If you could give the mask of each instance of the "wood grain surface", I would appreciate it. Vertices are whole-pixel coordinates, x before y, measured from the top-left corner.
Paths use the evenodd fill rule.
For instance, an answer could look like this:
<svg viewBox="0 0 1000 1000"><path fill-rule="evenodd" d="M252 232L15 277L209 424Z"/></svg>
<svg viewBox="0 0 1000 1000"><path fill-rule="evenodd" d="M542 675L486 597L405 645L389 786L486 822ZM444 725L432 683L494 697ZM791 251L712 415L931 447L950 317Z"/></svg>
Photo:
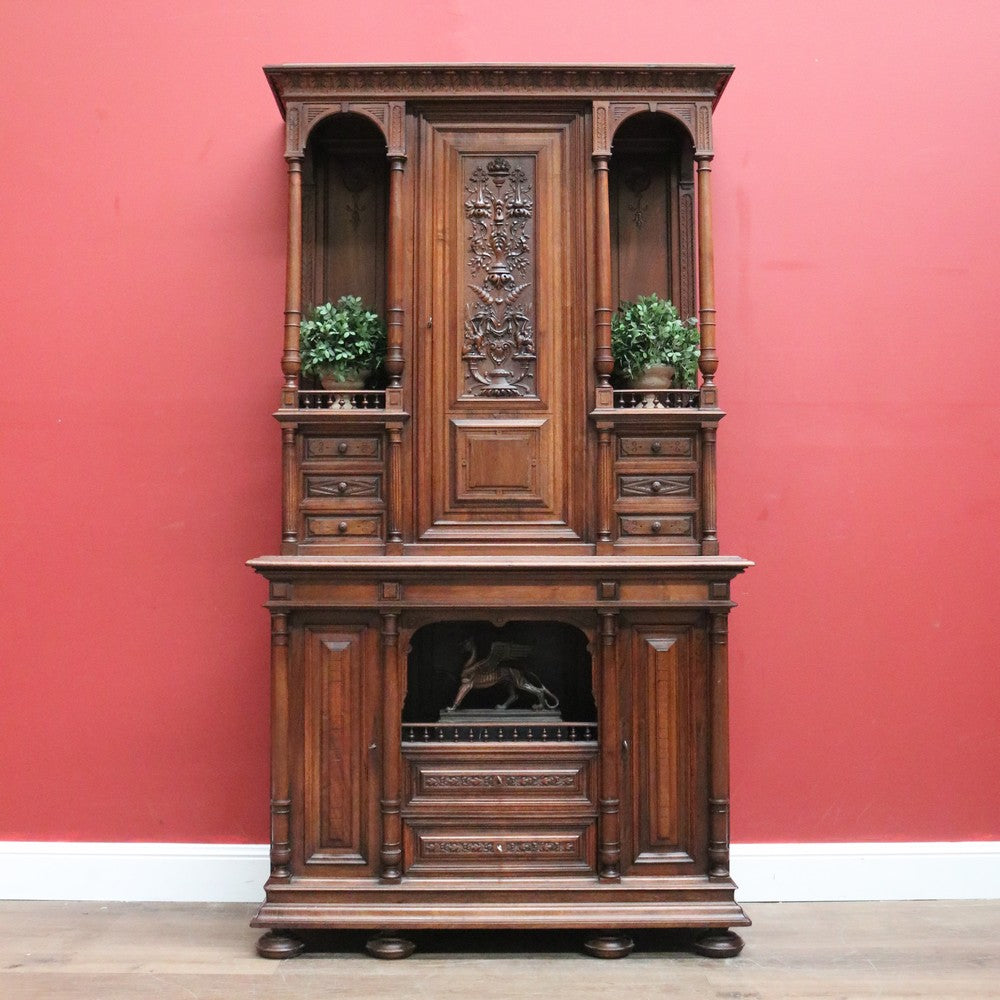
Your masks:
<svg viewBox="0 0 1000 1000"><path fill-rule="evenodd" d="M436 1000L528 1000L561 996L591 1000L643 1000L654 997L730 1000L842 1000L848 998L983 1000L1000 997L1000 955L994 930L1000 925L1000 901L788 904L755 904L754 926L743 931L747 948L738 960L703 959L682 950L677 938L664 933L636 934L636 951L624 961L602 962L582 955L583 932L438 932L413 935L418 947L412 959L398 963L376 961L362 953L363 933L327 937L324 952L308 952L294 961L260 961L253 950L258 933L247 926L253 908L242 904L143 904L31 902L0 902L0 995L6 1000L144 1000L230 1000L252 996L259 1000L318 1000L336 996L356 1000L432 997Z"/></svg>

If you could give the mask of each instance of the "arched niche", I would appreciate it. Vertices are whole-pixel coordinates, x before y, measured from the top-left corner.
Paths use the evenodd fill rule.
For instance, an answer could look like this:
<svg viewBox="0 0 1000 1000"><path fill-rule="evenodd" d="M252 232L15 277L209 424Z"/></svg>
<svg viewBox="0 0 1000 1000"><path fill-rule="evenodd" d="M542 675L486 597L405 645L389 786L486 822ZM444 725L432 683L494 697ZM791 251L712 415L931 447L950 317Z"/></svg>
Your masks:
<svg viewBox="0 0 1000 1000"><path fill-rule="evenodd" d="M683 317L696 315L696 263L694 185L694 149L689 130L678 120L669 114L645 112L624 119L615 132L609 165L612 283L612 306L653 293L673 301Z"/></svg>
<svg viewBox="0 0 1000 1000"><path fill-rule="evenodd" d="M586 635L573 625L554 620L510 621L500 625L484 620L444 620L422 626L412 635L408 657L408 681L402 719L404 724L460 724L462 715L444 711L454 700L460 684L462 669L469 661L472 646L477 658L486 658L495 642L514 644L531 650L510 664L526 671L559 699L559 707L553 714L566 723L596 724L597 713L592 688L591 656ZM471 691L462 702L461 709L471 712L493 709L506 698L506 688L499 686ZM533 698L522 693L511 707L522 716L531 710Z"/></svg>
<svg viewBox="0 0 1000 1000"><path fill-rule="evenodd" d="M303 233L302 300L304 309L348 295L357 295L384 318L386 314L386 269L388 174L386 139L377 125L367 117L356 113L338 113L319 120L310 131L303 162Z"/></svg>

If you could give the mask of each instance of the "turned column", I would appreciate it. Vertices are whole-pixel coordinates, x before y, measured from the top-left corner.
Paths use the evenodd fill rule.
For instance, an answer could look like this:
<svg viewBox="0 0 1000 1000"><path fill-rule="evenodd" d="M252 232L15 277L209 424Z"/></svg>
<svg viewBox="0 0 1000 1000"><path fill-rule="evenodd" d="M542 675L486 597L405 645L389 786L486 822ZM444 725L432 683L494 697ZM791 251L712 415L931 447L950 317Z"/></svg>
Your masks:
<svg viewBox="0 0 1000 1000"><path fill-rule="evenodd" d="M617 612L602 610L600 636L600 695L599 712L600 776L598 870L600 880L606 882L619 882L621 875L620 798L619 756L624 747L619 744L619 688L617 646Z"/></svg>
<svg viewBox="0 0 1000 1000"><path fill-rule="evenodd" d="M290 880L291 874L290 815L291 811L288 752L288 618L286 614L272 614L271 687L271 848L270 852L271 880Z"/></svg>
<svg viewBox="0 0 1000 1000"><path fill-rule="evenodd" d="M611 326L612 304L610 209L609 186L609 153L595 153L593 157L595 190L595 242L594 255L596 275L595 296L595 369L597 377L596 405L599 409L613 407L613 394L610 379L614 364L611 348Z"/></svg>
<svg viewBox="0 0 1000 1000"><path fill-rule="evenodd" d="M729 743L728 720L728 619L726 611L712 611L711 617L710 705L711 733L710 755L711 759L709 810L710 820L709 853L709 876L714 879L729 879Z"/></svg>
<svg viewBox="0 0 1000 1000"><path fill-rule="evenodd" d="M284 341L284 350L282 358L282 369L284 377L281 407L292 408L297 405L298 376L300 371L299 332L301 317L302 241L302 155L291 155L286 157L288 166L289 188L288 219L288 236L286 260L286 285Z"/></svg>
<svg viewBox="0 0 1000 1000"><path fill-rule="evenodd" d="M398 611L382 613L382 731L381 735L382 753L381 799L382 835L380 854L380 880L384 883L398 883L401 879L401 768L400 723L401 714L400 695L400 662L398 636Z"/></svg>
<svg viewBox="0 0 1000 1000"><path fill-rule="evenodd" d="M388 392L387 405L389 409L400 409L400 392L404 367L403 342L403 309L402 305L404 250L403 215L403 172L406 159L405 155L394 153L389 156L389 186L387 268L387 346L386 369L388 376Z"/></svg>
<svg viewBox="0 0 1000 1000"><path fill-rule="evenodd" d="M700 348L699 368L702 376L702 405L708 407L717 407L717 391L714 381L714 376L718 366L715 339L715 319L714 258L712 232L710 176L712 153L697 153L698 204L697 209Z"/></svg>

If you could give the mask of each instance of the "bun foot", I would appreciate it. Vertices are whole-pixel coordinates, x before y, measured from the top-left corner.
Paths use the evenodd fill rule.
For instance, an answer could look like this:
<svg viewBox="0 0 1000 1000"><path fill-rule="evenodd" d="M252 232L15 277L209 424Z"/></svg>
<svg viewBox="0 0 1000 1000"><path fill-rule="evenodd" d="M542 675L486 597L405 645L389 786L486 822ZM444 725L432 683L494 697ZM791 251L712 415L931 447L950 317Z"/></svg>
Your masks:
<svg viewBox="0 0 1000 1000"><path fill-rule="evenodd" d="M415 951L415 944L407 939L387 934L380 934L366 942L366 951L373 957L385 960L395 960L408 958Z"/></svg>
<svg viewBox="0 0 1000 1000"><path fill-rule="evenodd" d="M584 943L584 950L593 957L605 959L615 959L627 957L634 949L634 941L629 937L618 934L609 934L592 937Z"/></svg>
<svg viewBox="0 0 1000 1000"><path fill-rule="evenodd" d="M256 949L259 956L270 959L284 959L293 957L301 953L304 949L304 943L296 938L283 934L279 934L272 931L263 934L257 942Z"/></svg>
<svg viewBox="0 0 1000 1000"><path fill-rule="evenodd" d="M743 940L737 933L727 930L710 931L694 941L691 946L693 951L702 956L713 958L729 958L738 956L745 946Z"/></svg>

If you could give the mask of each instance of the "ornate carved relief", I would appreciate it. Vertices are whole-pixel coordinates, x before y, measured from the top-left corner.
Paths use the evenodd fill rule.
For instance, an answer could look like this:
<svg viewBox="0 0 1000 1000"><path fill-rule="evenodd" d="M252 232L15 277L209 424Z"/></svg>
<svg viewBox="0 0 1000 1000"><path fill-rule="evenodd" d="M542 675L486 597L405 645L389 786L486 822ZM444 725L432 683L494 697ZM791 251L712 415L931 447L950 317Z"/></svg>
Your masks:
<svg viewBox="0 0 1000 1000"><path fill-rule="evenodd" d="M664 497L677 496L690 497L694 495L693 477L689 475L671 476L623 476L621 480L620 495L624 497L653 497L660 496Z"/></svg>
<svg viewBox="0 0 1000 1000"><path fill-rule="evenodd" d="M712 148L711 115L711 111L709 105L699 105L698 110L697 141L696 145L699 151L711 152Z"/></svg>
<svg viewBox="0 0 1000 1000"><path fill-rule="evenodd" d="M632 67L624 69L571 67L555 69L548 67L511 67L499 68L443 67L435 69L412 67L387 70L381 68L311 67L273 67L268 70L268 77L276 82L279 92L291 99L293 94L317 93L390 94L401 96L434 94L486 96L490 94L530 94L536 96L607 92L635 97L678 92L710 97L719 91L732 70L725 67Z"/></svg>
<svg viewBox="0 0 1000 1000"><path fill-rule="evenodd" d="M623 103L617 102L610 105L613 131L617 129L618 125L626 118L635 114L651 110L651 105L647 102L635 102Z"/></svg>
<svg viewBox="0 0 1000 1000"><path fill-rule="evenodd" d="M424 843L424 853L429 856L440 855L495 855L512 854L516 855L531 854L575 854L578 849L577 844L571 840L558 841L550 840L503 841L479 840L444 841L429 840Z"/></svg>
<svg viewBox="0 0 1000 1000"><path fill-rule="evenodd" d="M694 270L692 264L695 258L694 231L694 196L691 184L682 184L680 190L679 227L680 298L681 314L685 316L695 315L696 305Z"/></svg>
<svg viewBox="0 0 1000 1000"><path fill-rule="evenodd" d="M424 779L425 788L532 788L575 787L578 778L573 774L510 774L500 775L484 774L455 774L427 775Z"/></svg>
<svg viewBox="0 0 1000 1000"><path fill-rule="evenodd" d="M605 102L594 102L594 136L593 151L594 155L610 154L610 138L608 122L609 105Z"/></svg>
<svg viewBox="0 0 1000 1000"><path fill-rule="evenodd" d="M645 219L645 207L643 199L645 193L652 183L652 178L648 169L640 165L633 165L626 170L624 178L625 185L632 195L632 199L628 202L627 207L632 216L636 229L642 229Z"/></svg>
<svg viewBox="0 0 1000 1000"><path fill-rule="evenodd" d="M462 360L466 363L465 395L469 397L508 398L533 397L536 359L533 326L532 200L529 173L533 174L533 161L526 156L513 161L503 157L467 157L465 213L469 255L468 266L477 283L468 284Z"/></svg>
<svg viewBox="0 0 1000 1000"><path fill-rule="evenodd" d="M286 117L286 156L293 156L301 154L303 144L300 135L300 119L298 107L293 106L288 109Z"/></svg>
<svg viewBox="0 0 1000 1000"><path fill-rule="evenodd" d="M390 107L390 122L388 144L389 155L403 155L405 151L404 128L404 117L405 107L402 102L393 102Z"/></svg>
<svg viewBox="0 0 1000 1000"><path fill-rule="evenodd" d="M373 103L371 104L353 104L349 105L349 110L353 112L365 115L375 121L381 128L384 134L388 132L388 108L386 104L382 103Z"/></svg>

